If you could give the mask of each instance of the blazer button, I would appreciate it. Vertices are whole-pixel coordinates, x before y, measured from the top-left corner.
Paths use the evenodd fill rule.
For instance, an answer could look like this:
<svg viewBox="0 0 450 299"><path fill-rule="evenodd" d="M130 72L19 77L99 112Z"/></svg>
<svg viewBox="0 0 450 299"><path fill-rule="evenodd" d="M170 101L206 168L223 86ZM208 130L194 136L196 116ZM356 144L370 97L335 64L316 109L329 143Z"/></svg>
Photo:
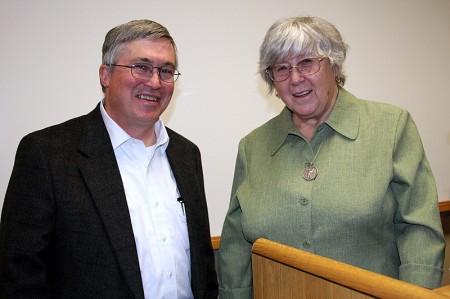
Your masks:
<svg viewBox="0 0 450 299"><path fill-rule="evenodd" d="M301 205L304 206L308 205L309 201L307 198L303 197L301 197L300 200Z"/></svg>
<svg viewBox="0 0 450 299"><path fill-rule="evenodd" d="M303 245L304 248L310 248L311 246L311 242L307 240L305 240L302 245Z"/></svg>

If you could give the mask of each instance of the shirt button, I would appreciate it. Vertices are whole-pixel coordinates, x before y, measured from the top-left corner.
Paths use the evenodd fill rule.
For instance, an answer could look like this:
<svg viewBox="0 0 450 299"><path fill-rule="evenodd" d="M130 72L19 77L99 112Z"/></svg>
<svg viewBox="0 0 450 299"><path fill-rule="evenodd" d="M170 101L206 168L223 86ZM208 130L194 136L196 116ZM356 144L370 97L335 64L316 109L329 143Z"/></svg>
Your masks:
<svg viewBox="0 0 450 299"><path fill-rule="evenodd" d="M302 245L303 245L304 248L310 248L311 246L311 242L307 240L305 240Z"/></svg>
<svg viewBox="0 0 450 299"><path fill-rule="evenodd" d="M308 205L309 201L307 198L303 197L301 197L300 200L301 205L304 206Z"/></svg>
<svg viewBox="0 0 450 299"><path fill-rule="evenodd" d="M163 240L165 243L166 239L166 236L163 236L162 238L162 242Z"/></svg>
<svg viewBox="0 0 450 299"><path fill-rule="evenodd" d="M159 202L156 202L155 205L155 207L158 207L159 206Z"/></svg>
<svg viewBox="0 0 450 299"><path fill-rule="evenodd" d="M172 278L173 274L172 272L169 272L169 278Z"/></svg>

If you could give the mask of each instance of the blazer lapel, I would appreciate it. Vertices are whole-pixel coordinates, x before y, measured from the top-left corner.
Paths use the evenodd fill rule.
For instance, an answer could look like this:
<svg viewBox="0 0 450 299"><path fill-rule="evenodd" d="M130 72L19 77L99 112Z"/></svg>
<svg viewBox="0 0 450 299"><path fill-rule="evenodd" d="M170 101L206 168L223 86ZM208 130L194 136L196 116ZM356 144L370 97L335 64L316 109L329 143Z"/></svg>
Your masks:
<svg viewBox="0 0 450 299"><path fill-rule="evenodd" d="M85 140L80 144L79 149L83 154L87 156L86 162L79 168L83 176L103 222L115 253L119 264L124 276L136 298L144 298L143 288L134 236L122 181L112 146L98 106L87 117L85 125Z"/></svg>
<svg viewBox="0 0 450 299"><path fill-rule="evenodd" d="M185 201L185 204L189 205L190 203L186 202L186 200L190 200L192 197L192 192L191 192L194 187L192 183L192 175L190 167L186 161L186 157L183 154L183 148L181 147L181 143L176 140L177 136L173 135L170 129L167 129L169 135L170 141L166 151L167 156L179 190Z"/></svg>
<svg viewBox="0 0 450 299"><path fill-rule="evenodd" d="M203 174L200 159L200 153L196 153L193 147L181 136L167 128L170 139L166 152L170 164L180 193L184 200L187 219L187 224L190 244L191 264L191 284L193 293L195 298L206 298L205 290L205 284L213 278L207 277L207 273L214 273L214 269L210 272L204 268L213 264L213 253L211 245L208 219L207 214L206 200L204 190ZM210 252L211 256L204 255Z"/></svg>

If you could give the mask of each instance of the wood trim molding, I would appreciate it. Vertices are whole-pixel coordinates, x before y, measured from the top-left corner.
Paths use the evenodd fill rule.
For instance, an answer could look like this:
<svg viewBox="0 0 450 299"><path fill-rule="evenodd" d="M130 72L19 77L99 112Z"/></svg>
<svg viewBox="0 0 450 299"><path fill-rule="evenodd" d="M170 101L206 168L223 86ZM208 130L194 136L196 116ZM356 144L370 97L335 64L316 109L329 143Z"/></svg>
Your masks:
<svg viewBox="0 0 450 299"><path fill-rule="evenodd" d="M214 250L218 250L220 246L220 241L221 237L219 236L213 236L211 237L211 241L213 249Z"/></svg>
<svg viewBox="0 0 450 299"><path fill-rule="evenodd" d="M439 209L441 213L450 212L450 201L443 201L439 202Z"/></svg>

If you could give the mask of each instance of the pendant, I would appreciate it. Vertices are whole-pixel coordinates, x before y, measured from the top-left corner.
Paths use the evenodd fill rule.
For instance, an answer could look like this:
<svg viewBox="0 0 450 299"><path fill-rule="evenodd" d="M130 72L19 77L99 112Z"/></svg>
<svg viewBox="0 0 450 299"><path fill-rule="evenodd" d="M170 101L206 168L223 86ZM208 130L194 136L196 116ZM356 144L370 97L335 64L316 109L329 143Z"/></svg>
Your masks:
<svg viewBox="0 0 450 299"><path fill-rule="evenodd" d="M303 173L303 178L308 181L314 180L317 176L318 175L318 171L316 167L312 164L311 163L307 163Z"/></svg>

